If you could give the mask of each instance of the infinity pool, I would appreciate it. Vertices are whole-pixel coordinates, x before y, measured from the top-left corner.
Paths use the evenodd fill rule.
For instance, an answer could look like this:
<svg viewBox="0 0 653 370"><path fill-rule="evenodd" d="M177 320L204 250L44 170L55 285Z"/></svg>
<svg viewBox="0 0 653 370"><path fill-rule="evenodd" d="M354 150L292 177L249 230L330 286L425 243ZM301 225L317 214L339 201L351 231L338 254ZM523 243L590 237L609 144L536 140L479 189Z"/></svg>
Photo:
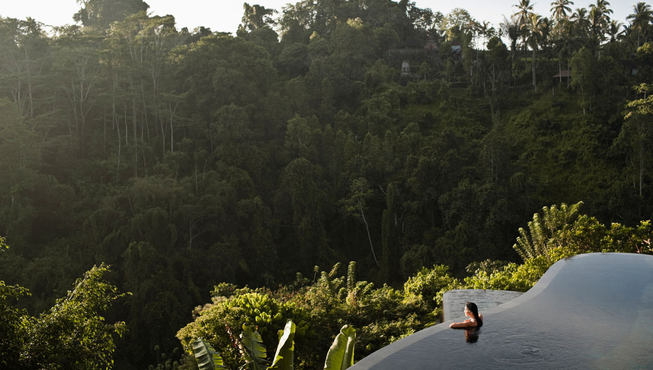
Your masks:
<svg viewBox="0 0 653 370"><path fill-rule="evenodd" d="M358 362L352 369L401 369L473 368L492 369L517 368L557 369L570 368L637 369L653 368L653 256L615 253L597 254L575 256L558 262L551 267L531 290L509 302L483 313L485 318L483 327L476 332L448 328L448 322L430 327L381 349Z"/></svg>

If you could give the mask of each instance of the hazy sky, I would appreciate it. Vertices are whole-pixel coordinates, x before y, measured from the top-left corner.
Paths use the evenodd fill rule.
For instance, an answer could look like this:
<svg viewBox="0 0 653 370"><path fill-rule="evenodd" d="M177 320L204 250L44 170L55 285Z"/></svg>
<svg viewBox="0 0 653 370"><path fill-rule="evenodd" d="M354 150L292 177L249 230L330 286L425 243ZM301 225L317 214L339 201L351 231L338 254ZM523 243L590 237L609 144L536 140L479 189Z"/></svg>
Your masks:
<svg viewBox="0 0 653 370"><path fill-rule="evenodd" d="M171 14L175 16L178 28L187 27L191 30L198 26L208 27L215 31L234 32L240 22L243 11L241 0L145 0L150 6L150 14L155 15L162 15ZM29 16L48 25L60 25L73 23L72 15L80 8L76 0L0 0L0 17L25 18ZM503 18L515 12L514 4L519 0L416 0L417 7L427 8L447 14L451 9L458 7L468 10L474 18L480 21L488 21L496 26ZM627 15L631 13L636 0L610 0L611 7L614 11L612 17L624 23ZM286 4L295 1L283 0L249 0L248 3L261 5L279 10ZM535 10L538 14L549 16L551 1L534 0ZM573 8L586 7L595 1L583 0L576 0Z"/></svg>

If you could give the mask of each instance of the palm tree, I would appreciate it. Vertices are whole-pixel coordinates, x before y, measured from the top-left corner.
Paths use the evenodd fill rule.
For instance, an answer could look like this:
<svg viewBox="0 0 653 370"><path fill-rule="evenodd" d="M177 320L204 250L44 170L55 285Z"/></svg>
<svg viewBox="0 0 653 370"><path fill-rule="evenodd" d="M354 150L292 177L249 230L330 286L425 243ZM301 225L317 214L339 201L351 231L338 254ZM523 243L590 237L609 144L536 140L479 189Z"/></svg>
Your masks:
<svg viewBox="0 0 653 370"><path fill-rule="evenodd" d="M571 15L570 19L573 25L572 29L573 37L582 40L586 40L589 32L589 28L590 24L588 18L587 10L584 8L579 8Z"/></svg>
<svg viewBox="0 0 653 370"><path fill-rule="evenodd" d="M597 0L596 7L601 10L601 11L604 15L608 15L613 13L613 10L609 8L610 3L606 0Z"/></svg>
<svg viewBox="0 0 653 370"><path fill-rule="evenodd" d="M589 20L593 38L594 38L595 42L599 43L605 39L605 34L607 33L610 22L610 15L614 11L608 7L611 4L606 0L597 0L597 3L590 6Z"/></svg>
<svg viewBox="0 0 653 370"><path fill-rule="evenodd" d="M515 16L513 16L509 19L504 17L504 21L500 25L502 32L510 38L511 42L511 51L513 55L516 50L516 43L520 36L520 29L519 24Z"/></svg>
<svg viewBox="0 0 653 370"><path fill-rule="evenodd" d="M532 84L535 91L536 89L536 53L538 46L542 46L546 42L546 38L548 35L549 22L547 18L544 18L534 13L531 13L526 24L526 28L528 29L528 33L527 44L532 48Z"/></svg>
<svg viewBox="0 0 653 370"><path fill-rule="evenodd" d="M635 5L633 9L634 13L627 16L627 19L631 21L630 28L631 32L637 32L637 45L638 47L643 36L645 41L650 27L651 20L653 19L653 12L650 6L644 2L640 2Z"/></svg>
<svg viewBox="0 0 653 370"><path fill-rule="evenodd" d="M486 21L484 21L481 23L476 22L475 25L476 28L478 33L487 38L492 38L490 37L496 36L496 31L493 26L492 28L490 23Z"/></svg>
<svg viewBox="0 0 653 370"><path fill-rule="evenodd" d="M568 14L572 12L571 5L573 5L573 1L569 0L556 0L551 3L552 20L555 22L553 33L555 40L555 45L558 51L558 67L559 85L562 81L562 60L566 51L567 51L569 42L570 24Z"/></svg>
<svg viewBox="0 0 653 370"><path fill-rule="evenodd" d="M520 35L520 29L519 24L515 15L508 19L504 17L504 21L500 24L501 30L504 34L508 35L511 41L510 47L511 63L511 72L514 65L514 56L515 56L517 40L519 39Z"/></svg>
<svg viewBox="0 0 653 370"><path fill-rule="evenodd" d="M593 46L597 46L604 39L603 28L604 30L603 23L603 15L600 9L593 5L591 5L588 19L589 21L592 39L593 41Z"/></svg>
<svg viewBox="0 0 653 370"><path fill-rule="evenodd" d="M528 44L526 40L528 36L523 30L527 30L527 27L525 26L529 21L530 14L532 14L533 8L533 4L531 4L530 0L520 0L520 3L514 6L519 10L512 15L517 19L519 25L522 32L521 36L522 36L524 50Z"/></svg>
<svg viewBox="0 0 653 370"><path fill-rule="evenodd" d="M571 8L570 6L574 4L572 0L556 0L551 3L552 20L553 18L556 22L556 24L560 24L562 21L567 19L567 12L571 12Z"/></svg>
<svg viewBox="0 0 653 370"><path fill-rule="evenodd" d="M524 24L529 21L528 20L529 14L532 13L533 8L533 4L530 3L530 0L520 0L520 3L514 6L519 10L513 15L516 15L518 20L520 24Z"/></svg>
<svg viewBox="0 0 653 370"><path fill-rule="evenodd" d="M608 29L608 33L610 36L610 42L614 42L623 35L624 31L621 30L621 29L623 25L622 23L615 20L612 20L609 25Z"/></svg>

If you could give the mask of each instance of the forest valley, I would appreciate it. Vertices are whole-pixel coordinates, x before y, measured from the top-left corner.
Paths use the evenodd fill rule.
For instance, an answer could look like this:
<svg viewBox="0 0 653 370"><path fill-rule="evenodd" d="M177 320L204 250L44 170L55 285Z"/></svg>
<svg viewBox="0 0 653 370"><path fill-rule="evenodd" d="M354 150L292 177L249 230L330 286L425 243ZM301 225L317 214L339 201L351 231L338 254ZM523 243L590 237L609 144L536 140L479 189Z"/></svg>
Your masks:
<svg viewBox="0 0 653 370"><path fill-rule="evenodd" d="M497 26L474 19L462 8L445 15L404 0L303 0L277 11L245 3L243 19L236 35L203 28L177 30L173 16L150 16L143 0L81 0L74 24L50 29L33 19L0 18L0 286L0 367L16 369L61 368L196 368L189 344L200 336L220 352L227 367L250 366L238 344L243 324L256 326L266 346L277 345L277 333L289 318L296 324L295 367L321 368L330 343L345 323L357 330L356 359L408 334L439 321L441 293L455 287L528 290L552 263L568 255L596 251L651 253L653 205L653 9L643 1L635 5L625 25L614 20L608 0L575 10L571 0L554 0L550 14L534 14L531 0L514 4L515 14Z"/></svg>

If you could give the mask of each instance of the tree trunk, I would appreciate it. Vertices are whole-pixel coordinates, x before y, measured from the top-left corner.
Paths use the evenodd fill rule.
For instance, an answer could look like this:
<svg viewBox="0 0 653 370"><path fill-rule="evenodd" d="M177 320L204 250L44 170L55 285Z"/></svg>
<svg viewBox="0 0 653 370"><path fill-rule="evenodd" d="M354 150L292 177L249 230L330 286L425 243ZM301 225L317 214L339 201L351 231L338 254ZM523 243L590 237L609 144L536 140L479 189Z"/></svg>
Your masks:
<svg viewBox="0 0 653 370"><path fill-rule="evenodd" d="M132 99L132 116L134 148L134 176L138 178L138 135L137 124L136 107L136 103L135 99Z"/></svg>
<svg viewBox="0 0 653 370"><path fill-rule="evenodd" d="M28 101L29 109L29 118L32 119L34 118L34 106L33 101L32 84L31 65L30 67L29 57L26 48L25 49L25 62L27 74Z"/></svg>
<svg viewBox="0 0 653 370"><path fill-rule="evenodd" d="M371 250L372 255L375 263L378 268L380 266L379 265L374 249L372 241L368 223L365 217L364 212L362 207L360 207L360 210L361 216L365 226Z"/></svg>
<svg viewBox="0 0 653 370"><path fill-rule="evenodd" d="M535 65L536 61L536 49L537 48L533 47L532 54L532 84L535 92L536 90L537 92L536 83L536 69Z"/></svg>
<svg viewBox="0 0 653 370"><path fill-rule="evenodd" d="M639 122L640 130L639 155L639 195L640 199L643 199L643 192L642 187L643 189L644 166L644 133L642 127L642 122Z"/></svg>
<svg viewBox="0 0 653 370"><path fill-rule="evenodd" d="M173 109L171 104L169 104L169 111L170 115L169 115L170 135L170 153L174 152L174 129L173 122L174 114L176 110L176 106L175 104L175 109Z"/></svg>
<svg viewBox="0 0 653 370"><path fill-rule="evenodd" d="M119 120L115 115L115 102L113 107L115 120L117 131L118 144L117 163L116 175L116 179L118 179L120 170L121 152L121 139L120 124Z"/></svg>

